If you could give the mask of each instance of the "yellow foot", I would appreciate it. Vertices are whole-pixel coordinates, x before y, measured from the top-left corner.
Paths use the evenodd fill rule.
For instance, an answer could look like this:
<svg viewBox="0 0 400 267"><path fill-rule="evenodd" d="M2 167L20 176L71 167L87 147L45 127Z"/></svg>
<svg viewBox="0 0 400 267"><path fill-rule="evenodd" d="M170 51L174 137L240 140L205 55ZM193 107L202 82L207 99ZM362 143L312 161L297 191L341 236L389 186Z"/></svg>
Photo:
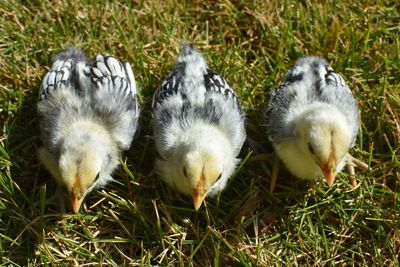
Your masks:
<svg viewBox="0 0 400 267"><path fill-rule="evenodd" d="M365 163L355 158L348 153L346 156L346 169L350 177L350 182L352 187L354 188L357 186L357 182L355 178L355 171L354 167L358 167L360 169L364 171L368 170L368 165Z"/></svg>
<svg viewBox="0 0 400 267"><path fill-rule="evenodd" d="M272 174L271 175L270 190L271 194L273 192L276 186L276 183L280 166L280 160L276 154L275 153L273 164Z"/></svg>

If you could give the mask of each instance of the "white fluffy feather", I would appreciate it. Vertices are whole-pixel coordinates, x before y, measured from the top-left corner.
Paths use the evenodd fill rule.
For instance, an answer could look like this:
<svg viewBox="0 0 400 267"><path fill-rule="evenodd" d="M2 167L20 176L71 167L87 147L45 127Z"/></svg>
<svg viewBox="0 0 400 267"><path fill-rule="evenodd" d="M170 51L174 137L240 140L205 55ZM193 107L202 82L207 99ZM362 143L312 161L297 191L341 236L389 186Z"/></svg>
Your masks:
<svg viewBox="0 0 400 267"><path fill-rule="evenodd" d="M313 57L306 57L299 60L293 69L289 71L284 82L278 89L273 90L266 114L268 136L272 143L278 156L291 173L300 178L313 180L325 177L328 184L332 184L337 173L341 171L346 164L352 167L355 161L347 152L354 145L359 126L359 113L356 101L353 97L350 90L340 75L334 72L324 59ZM276 177L272 177L271 189L273 189ZM365 168L365 164L356 161L358 166Z"/></svg>
<svg viewBox="0 0 400 267"><path fill-rule="evenodd" d="M231 176L238 162L236 158L239 153L245 139L244 116L236 96L226 81L219 75L209 69L202 55L194 49L191 45L187 45L178 59L175 67L162 84L153 97L153 118L154 136L157 150L160 156L156 162L156 169L161 177L170 185L185 194L193 195L196 210L206 195L212 195L223 189Z"/></svg>
<svg viewBox="0 0 400 267"><path fill-rule="evenodd" d="M133 74L129 64L121 62L113 57L98 55L94 64L90 66L85 56L81 51L74 48L69 48L56 56L52 67L43 80L40 91L40 99L38 103L38 110L42 135L43 147L39 149L39 158L52 175L61 186L65 187L70 198L73 210L77 212L86 194L92 190L103 186L112 179L111 175L118 165L121 152L129 148L137 127L139 112L137 102L137 94Z"/></svg>

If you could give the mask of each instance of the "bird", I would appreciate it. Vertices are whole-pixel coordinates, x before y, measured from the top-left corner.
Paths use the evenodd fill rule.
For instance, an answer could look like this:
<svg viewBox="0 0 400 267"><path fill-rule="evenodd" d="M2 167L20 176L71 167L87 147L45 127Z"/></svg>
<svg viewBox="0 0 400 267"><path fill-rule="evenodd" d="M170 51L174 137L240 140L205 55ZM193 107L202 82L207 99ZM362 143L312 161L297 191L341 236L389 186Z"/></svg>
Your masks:
<svg viewBox="0 0 400 267"><path fill-rule="evenodd" d="M368 165L352 156L348 151L355 145L357 135L360 125L360 117L357 103L344 79L332 69L324 58L313 56L307 56L298 60L293 68L287 74L282 84L277 88L272 90L270 99L265 113L266 121L266 129L268 138L274 148L276 156L274 161L270 187L270 192L274 190L281 161L293 175L299 178L309 180L325 179L329 187L334 183L336 175L346 166L350 176L351 186L356 187L357 183L354 178L355 172L353 167L358 167L364 170L368 169Z"/></svg>
<svg viewBox="0 0 400 267"><path fill-rule="evenodd" d="M240 105L238 97L224 78L209 68L203 55L191 44L185 44L172 70L154 94L152 103L153 115L152 123L154 140L158 156L155 163L155 170L158 174L167 184L183 194L192 196L195 210L199 209L207 196L213 196L224 189L228 180L232 175L240 159L237 158L246 137L244 121L245 115Z"/></svg>
<svg viewBox="0 0 400 267"><path fill-rule="evenodd" d="M82 50L74 47L68 47L53 58L53 63L51 68L44 77L39 90L39 99L37 105L43 146L39 148L38 153L39 159L45 167L55 179L58 185L57 196L63 201L64 193L69 197L73 212L78 213L85 196L93 190L104 186L113 179L112 174L119 164L122 151L129 149L138 126L139 113L138 98L135 79L131 68L128 62L123 63L114 57L107 55L98 54L93 64L90 64ZM60 189L65 187L65 192Z"/></svg>

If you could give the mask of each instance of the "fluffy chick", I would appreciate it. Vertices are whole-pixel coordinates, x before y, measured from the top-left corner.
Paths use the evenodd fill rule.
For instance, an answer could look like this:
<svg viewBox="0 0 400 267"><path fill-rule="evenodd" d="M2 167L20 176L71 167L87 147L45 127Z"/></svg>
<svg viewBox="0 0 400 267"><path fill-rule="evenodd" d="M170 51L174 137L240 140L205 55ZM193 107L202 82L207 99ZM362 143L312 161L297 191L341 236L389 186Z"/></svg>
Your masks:
<svg viewBox="0 0 400 267"><path fill-rule="evenodd" d="M45 75L40 89L38 108L43 145L39 150L39 159L57 181L60 187L64 187L70 199L72 210L77 213L86 195L92 190L103 186L112 179L111 175L118 165L121 152L129 148L137 127L139 112L137 101L137 93L132 69L128 63L122 63L113 57L98 55L91 67L82 51L75 48L68 48L56 56L49 72Z"/></svg>
<svg viewBox="0 0 400 267"><path fill-rule="evenodd" d="M360 123L357 104L350 90L340 75L334 72L324 59L316 57L306 57L299 60L293 69L289 71L283 83L277 89L272 91L271 97L266 114L266 123L268 136L273 145L277 155L293 175L303 179L316 179L324 177L329 187L333 184L337 173L346 165L351 176L351 182L354 187L357 183L354 178L354 165L366 169L367 165L353 158L348 152L350 148L354 146ZM279 161L275 161L270 188L273 192L276 182L278 165Z"/></svg>
<svg viewBox="0 0 400 267"><path fill-rule="evenodd" d="M244 116L237 97L225 79L213 71L209 69L203 56L191 45L185 45L172 71L166 78L159 89L155 93L153 99L153 121L154 137L159 157L156 161L155 168L164 181L177 190L188 195L192 195L195 209L198 210L207 195L213 195L224 188L228 180L231 176L239 160L236 158L240 151L245 139Z"/></svg>

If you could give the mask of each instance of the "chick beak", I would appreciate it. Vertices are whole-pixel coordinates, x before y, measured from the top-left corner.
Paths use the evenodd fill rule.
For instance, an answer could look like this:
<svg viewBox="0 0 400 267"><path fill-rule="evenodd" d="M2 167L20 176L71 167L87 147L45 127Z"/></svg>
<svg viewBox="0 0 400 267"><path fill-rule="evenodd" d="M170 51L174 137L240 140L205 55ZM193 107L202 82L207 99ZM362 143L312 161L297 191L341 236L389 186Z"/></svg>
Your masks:
<svg viewBox="0 0 400 267"><path fill-rule="evenodd" d="M78 213L83 201L85 197L85 195L81 194L81 196L76 196L75 194L71 194L70 197L71 206L74 213Z"/></svg>
<svg viewBox="0 0 400 267"><path fill-rule="evenodd" d="M205 177L202 175L200 178L198 185L193 189L193 197L194 207L196 211L200 208L207 194L206 190L204 188Z"/></svg>
<svg viewBox="0 0 400 267"><path fill-rule="evenodd" d="M321 169L324 175L326 182L329 185L327 186L332 186L335 180L336 164L335 160L333 158L329 158L327 162L323 164L322 163Z"/></svg>

